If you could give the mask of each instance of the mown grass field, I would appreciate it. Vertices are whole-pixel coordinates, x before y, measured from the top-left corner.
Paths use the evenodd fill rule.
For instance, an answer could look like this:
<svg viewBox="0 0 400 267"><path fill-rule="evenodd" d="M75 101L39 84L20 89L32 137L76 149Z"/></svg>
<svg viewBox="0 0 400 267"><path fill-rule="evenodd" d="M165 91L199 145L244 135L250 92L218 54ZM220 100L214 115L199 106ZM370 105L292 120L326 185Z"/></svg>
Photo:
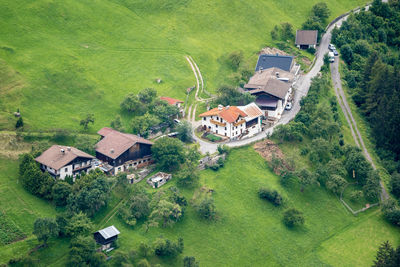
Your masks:
<svg viewBox="0 0 400 267"><path fill-rule="evenodd" d="M137 249L141 241L152 242L160 235L175 240L179 237L183 237L185 244L184 253L175 260L162 261L162 265L178 266L185 255L195 256L202 266L275 266L322 266L326 265L339 266L369 266L375 256L375 252L380 243L386 239L399 244L399 230L382 220L379 209L374 209L355 218L348 212L334 195L319 187L310 187L303 194L296 185L286 188L282 187L277 176L271 173L264 160L250 146L233 151L226 163L225 167L216 172L210 170L202 171L200 184L215 189L214 198L220 218L215 222L201 220L190 206L187 210L183 220L169 229L154 228L146 232L140 225L135 228L128 227L116 216L111 219L108 224L114 224L122 233L120 237L120 250ZM289 229L281 222L284 210L288 207L295 207L305 213L306 222L304 226L296 229ZM257 191L261 186L277 189L286 199L285 207L278 208L269 203L258 198ZM193 190L184 190L184 195L190 200L193 195Z"/></svg>
<svg viewBox="0 0 400 267"><path fill-rule="evenodd" d="M265 1L213 1L207 0L199 1L113 0L78 1L42 0L37 1L21 0L11 1L1 0L0 23L0 128L12 128L15 122L11 114L19 107L29 129L37 130L57 128L79 129L79 121L88 113L94 113L96 120L91 132L109 123L119 111L119 103L128 92L136 92L147 87L155 87L161 95L184 99L186 88L195 84L195 78L183 55L191 55L200 67L208 90L212 92L221 84L232 83L233 72L226 63L226 55L236 50L243 50L246 62L252 70L257 60L257 53L262 47L273 44L269 33L274 25L288 21L298 28L306 18L311 8L318 0L303 1L301 5L292 0L278 1L269 0ZM332 12L331 18L366 2L366 0L334 0L327 3ZM161 78L164 83L156 84L155 78Z"/></svg>
<svg viewBox="0 0 400 267"><path fill-rule="evenodd" d="M32 248L39 244L35 237L32 234L34 221L38 217L55 217L56 211L54 207L45 201L33 196L23 188L18 182L17 178L18 168L18 164L16 161L3 158L0 158L0 214L9 226L16 226L19 232L23 234L26 238L22 240L5 245L0 240L0 264L4 264L11 258L26 254ZM0 227L0 236L11 236L15 229L11 229L2 223Z"/></svg>

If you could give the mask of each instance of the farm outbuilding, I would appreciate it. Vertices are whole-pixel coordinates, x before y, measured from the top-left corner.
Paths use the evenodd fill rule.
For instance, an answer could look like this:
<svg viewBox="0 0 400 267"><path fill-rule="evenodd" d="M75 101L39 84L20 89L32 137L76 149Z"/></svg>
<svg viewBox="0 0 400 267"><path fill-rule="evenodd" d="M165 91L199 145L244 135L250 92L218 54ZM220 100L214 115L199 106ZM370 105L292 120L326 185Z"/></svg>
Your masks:
<svg viewBox="0 0 400 267"><path fill-rule="evenodd" d="M118 236L120 233L117 228L113 225L98 231L94 233L94 238L97 243L101 245L101 250L108 250L111 248L111 244L118 239Z"/></svg>

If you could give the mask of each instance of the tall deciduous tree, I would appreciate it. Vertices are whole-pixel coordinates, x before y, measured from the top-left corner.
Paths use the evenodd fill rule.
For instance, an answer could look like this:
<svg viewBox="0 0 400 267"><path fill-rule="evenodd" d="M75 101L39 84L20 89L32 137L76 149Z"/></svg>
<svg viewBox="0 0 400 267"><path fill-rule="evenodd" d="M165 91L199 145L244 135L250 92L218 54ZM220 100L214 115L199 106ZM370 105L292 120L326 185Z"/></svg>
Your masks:
<svg viewBox="0 0 400 267"><path fill-rule="evenodd" d="M54 218L39 218L35 220L34 225L34 229L33 234L37 236L38 241L43 241L43 245L47 247L47 242L49 238L58 236L58 230L59 232L58 226Z"/></svg>
<svg viewBox="0 0 400 267"><path fill-rule="evenodd" d="M168 171L176 170L185 160L185 152L183 144L180 140L173 138L165 137L157 140L151 149L152 149L153 157L160 169Z"/></svg>

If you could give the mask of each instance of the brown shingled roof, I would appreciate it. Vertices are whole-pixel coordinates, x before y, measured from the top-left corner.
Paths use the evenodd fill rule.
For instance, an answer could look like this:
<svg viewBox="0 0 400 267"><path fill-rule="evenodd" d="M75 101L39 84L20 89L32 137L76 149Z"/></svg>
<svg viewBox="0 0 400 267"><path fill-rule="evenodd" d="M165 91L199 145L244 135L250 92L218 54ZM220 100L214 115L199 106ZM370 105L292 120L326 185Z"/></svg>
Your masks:
<svg viewBox="0 0 400 267"><path fill-rule="evenodd" d="M231 106L229 107L224 107L220 110L218 107L210 110L199 115L201 117L214 116L218 116L222 118L229 123L233 123L237 120L239 116L246 117L247 115L241 110L237 107L235 106Z"/></svg>
<svg viewBox="0 0 400 267"><path fill-rule="evenodd" d="M263 116L263 113L261 109L253 102L245 106L241 106L237 108L239 108L245 113L249 116L245 119L247 120L250 120L257 117Z"/></svg>
<svg viewBox="0 0 400 267"><path fill-rule="evenodd" d="M296 35L296 39L295 44L298 45L316 45L317 43L318 30L297 30Z"/></svg>
<svg viewBox="0 0 400 267"><path fill-rule="evenodd" d="M76 148L58 145L53 145L39 156L35 160L40 163L56 170L58 170L66 165L75 159L79 157L91 159L94 159L94 157ZM63 149L64 153L60 151Z"/></svg>
<svg viewBox="0 0 400 267"><path fill-rule="evenodd" d="M138 143L153 145L153 142L135 135L131 134L122 133L113 129L105 127L98 131L99 134L103 136L103 139L99 141L96 145L96 151L111 158L115 159L135 144Z"/></svg>

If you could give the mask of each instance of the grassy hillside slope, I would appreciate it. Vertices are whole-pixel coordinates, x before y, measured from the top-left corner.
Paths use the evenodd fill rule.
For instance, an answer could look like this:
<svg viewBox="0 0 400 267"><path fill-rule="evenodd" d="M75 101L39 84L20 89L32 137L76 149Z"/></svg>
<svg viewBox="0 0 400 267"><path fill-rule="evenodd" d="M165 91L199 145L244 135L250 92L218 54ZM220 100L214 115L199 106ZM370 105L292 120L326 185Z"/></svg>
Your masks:
<svg viewBox="0 0 400 267"><path fill-rule="evenodd" d="M208 0L198 1L182 0L178 1L134 0L81 0L62 1L58 0L20 0L12 1L0 0L0 60L0 118L0 128L12 128L14 123L11 113L20 108L26 122L31 129L71 128L78 129L80 119L88 113L94 113L96 121L92 131L110 123L119 109L119 103L128 92L137 92L146 87L155 87L160 94L184 99L185 89L195 83L193 74L183 55L192 55L202 71L208 90L212 91L221 84L229 83L232 72L225 62L226 54L236 50L243 50L246 59L254 65L256 61L256 54L261 47L272 44L269 32L275 24L288 21L296 27L300 26L317 0L304 1L300 6L295 0L275 1L271 0L263 1L214 1ZM332 12L331 18L367 1L363 0L334 0L327 3ZM3 83L3 77L11 77L19 86L9 88L10 83ZM153 81L160 77L164 82L158 85Z"/></svg>

